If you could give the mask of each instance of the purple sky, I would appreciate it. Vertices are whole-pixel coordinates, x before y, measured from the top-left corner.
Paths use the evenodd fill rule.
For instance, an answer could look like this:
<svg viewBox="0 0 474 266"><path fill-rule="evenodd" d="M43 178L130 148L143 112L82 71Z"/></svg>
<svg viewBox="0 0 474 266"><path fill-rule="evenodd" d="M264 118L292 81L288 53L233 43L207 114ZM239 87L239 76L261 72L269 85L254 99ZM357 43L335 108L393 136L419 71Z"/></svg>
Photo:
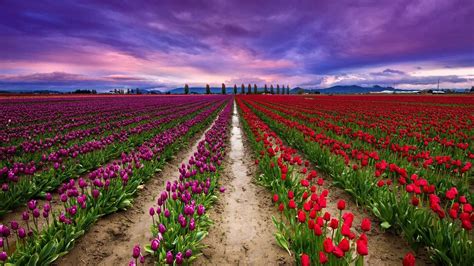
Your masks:
<svg viewBox="0 0 474 266"><path fill-rule="evenodd" d="M398 88L435 88L439 78L443 88L465 88L474 86L474 0L438 0L374 1L368 0L306 1L188 1L2 1L0 9L0 89L35 89L135 87L170 88L188 83L195 86L243 83L272 84L287 84L310 88L323 88L334 85L347 84L394 86Z"/></svg>

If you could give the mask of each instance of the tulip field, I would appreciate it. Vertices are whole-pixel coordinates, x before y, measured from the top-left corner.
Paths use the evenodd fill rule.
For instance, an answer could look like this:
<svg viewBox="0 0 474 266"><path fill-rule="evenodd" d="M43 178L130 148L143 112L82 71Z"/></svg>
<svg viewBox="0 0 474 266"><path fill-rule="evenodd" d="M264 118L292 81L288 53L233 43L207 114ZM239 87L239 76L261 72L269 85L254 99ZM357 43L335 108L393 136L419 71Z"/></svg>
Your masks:
<svg viewBox="0 0 474 266"><path fill-rule="evenodd" d="M473 204L474 188L474 96L438 96L352 95L348 96L272 95L93 95L95 96L9 97L0 98L0 265L153 265L259 264L320 265L474 265ZM264 240L282 252L266 251L264 260L252 261L262 253L257 246L228 239L237 224L224 216L236 211L228 205L231 193L256 193L246 187L234 187L229 183L236 171L244 171L262 191L255 211L268 213L265 221L247 221L254 238L265 237L259 230L271 228L271 236ZM245 248L218 256L231 256L233 252L239 260L217 262L212 242L224 249L242 244ZM235 130L242 130L243 156L231 159ZM242 161L245 169L232 169L232 160ZM244 198L231 203L249 209ZM219 226L226 227L221 236L212 236ZM119 221L116 233L108 219ZM127 226L121 223L128 212ZM391 250L391 245L398 246L400 250Z"/></svg>

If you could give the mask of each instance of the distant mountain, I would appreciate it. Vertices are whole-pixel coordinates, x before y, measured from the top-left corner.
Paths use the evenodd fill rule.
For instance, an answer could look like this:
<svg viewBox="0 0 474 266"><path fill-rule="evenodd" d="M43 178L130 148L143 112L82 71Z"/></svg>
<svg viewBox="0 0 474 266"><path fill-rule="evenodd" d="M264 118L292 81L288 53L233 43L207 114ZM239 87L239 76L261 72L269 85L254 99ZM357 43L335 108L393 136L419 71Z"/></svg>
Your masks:
<svg viewBox="0 0 474 266"><path fill-rule="evenodd" d="M392 91L402 91L404 90L395 89L391 87L384 87L376 85L372 87L364 87L356 85L337 85L339 86L334 86L329 88L318 90L322 93L327 94L357 94L373 92Z"/></svg>

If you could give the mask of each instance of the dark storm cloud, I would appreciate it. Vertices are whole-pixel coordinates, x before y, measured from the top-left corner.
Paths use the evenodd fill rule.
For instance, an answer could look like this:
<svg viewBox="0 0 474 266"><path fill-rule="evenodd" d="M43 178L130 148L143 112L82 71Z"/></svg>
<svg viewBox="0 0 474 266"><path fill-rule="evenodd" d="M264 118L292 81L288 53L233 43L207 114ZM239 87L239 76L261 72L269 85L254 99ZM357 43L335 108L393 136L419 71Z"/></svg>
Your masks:
<svg viewBox="0 0 474 266"><path fill-rule="evenodd" d="M86 79L108 82L113 79L102 80L103 74L136 76L142 72L158 77L176 75L176 68L191 67L194 72L220 75L225 80L254 77L260 80L278 77L291 77L298 80L308 75L316 75L316 81L325 75L335 75L372 67L381 67L386 71L370 73L367 78L378 76L397 76L401 80L409 81L404 71L390 69L385 66L400 64L420 66L419 62L436 62L453 67L473 67L474 41L474 2L467 0L439 1L374 1L370 0L346 1L217 1L4 1L0 10L0 35L1 39L0 60L0 73L71 72L77 69ZM118 59L106 60L111 53L126 56L127 60ZM68 70L58 69L58 65L75 66ZM180 76L174 79L180 83L184 78ZM300 84L313 84L310 79ZM54 65L45 70L45 64ZM153 72L154 63L159 71Z"/></svg>

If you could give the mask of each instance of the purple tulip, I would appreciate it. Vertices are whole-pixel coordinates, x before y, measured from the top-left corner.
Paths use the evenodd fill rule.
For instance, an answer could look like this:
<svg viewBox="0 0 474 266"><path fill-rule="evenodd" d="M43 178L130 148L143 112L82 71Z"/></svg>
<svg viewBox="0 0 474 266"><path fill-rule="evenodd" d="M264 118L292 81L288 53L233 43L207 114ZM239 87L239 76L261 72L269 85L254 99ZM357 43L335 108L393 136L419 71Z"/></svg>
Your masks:
<svg viewBox="0 0 474 266"><path fill-rule="evenodd" d="M149 211L149 215L152 216L154 216L155 215L155 211L153 207L150 207Z"/></svg>
<svg viewBox="0 0 474 266"><path fill-rule="evenodd" d="M47 212L49 212L51 209L51 205L48 203L47 203L43 206L43 210Z"/></svg>
<svg viewBox="0 0 474 266"><path fill-rule="evenodd" d="M13 231L14 229L15 231L18 230L19 226L19 223L15 221L11 221L10 224L10 225Z"/></svg>
<svg viewBox="0 0 474 266"><path fill-rule="evenodd" d="M160 246L160 242L159 240L155 238L155 239L152 240L151 245L151 249L154 251L158 250L159 246Z"/></svg>
<svg viewBox="0 0 474 266"><path fill-rule="evenodd" d="M68 198L69 197L65 194L61 194L60 197L60 201L64 203L67 202Z"/></svg>
<svg viewBox="0 0 474 266"><path fill-rule="evenodd" d="M35 208L37 209L34 209L32 213L34 218L36 218L40 217L40 213L39 209Z"/></svg>
<svg viewBox="0 0 474 266"><path fill-rule="evenodd" d="M203 205L199 205L197 210L197 214L200 216L204 214L205 212L205 207Z"/></svg>
<svg viewBox="0 0 474 266"><path fill-rule="evenodd" d="M9 185L7 183L3 183L1 187L2 187L2 191L4 192L7 192L9 189Z"/></svg>
<svg viewBox="0 0 474 266"><path fill-rule="evenodd" d="M167 209L165 209L164 214L166 218L169 218L171 214L169 210Z"/></svg>
<svg viewBox="0 0 474 266"><path fill-rule="evenodd" d="M221 193L224 193L226 189L225 187L221 186L219 190Z"/></svg>
<svg viewBox="0 0 474 266"><path fill-rule="evenodd" d="M144 264L145 262L145 257L142 255L140 255L140 259L139 260L141 264Z"/></svg>
<svg viewBox="0 0 474 266"><path fill-rule="evenodd" d="M100 195L100 191L96 189L95 188L92 192L92 195L94 199L97 199Z"/></svg>
<svg viewBox="0 0 474 266"><path fill-rule="evenodd" d="M158 228L160 233L163 234L166 232L166 228L163 224L159 224L159 228Z"/></svg>
<svg viewBox="0 0 474 266"><path fill-rule="evenodd" d="M4 262L8 259L8 255L5 251L1 251L3 252L0 252L0 261Z"/></svg>
<svg viewBox="0 0 474 266"><path fill-rule="evenodd" d="M132 257L136 259L140 256L140 247L139 245L135 245L132 252Z"/></svg>
<svg viewBox="0 0 474 266"><path fill-rule="evenodd" d="M6 226L3 225L1 228L2 229L0 233L5 237L9 237L10 235L10 229Z"/></svg>
<svg viewBox="0 0 474 266"><path fill-rule="evenodd" d="M193 250L190 249L186 250L186 251L184 255L185 255L185 258L188 258L192 256L192 251Z"/></svg>
<svg viewBox="0 0 474 266"><path fill-rule="evenodd" d="M34 210L35 209L37 205L37 201L35 200L31 200L27 203L27 207L31 210Z"/></svg>
<svg viewBox="0 0 474 266"><path fill-rule="evenodd" d="M171 263L172 265L174 261L174 257L171 251L168 251L166 255L166 263L171 265Z"/></svg>
<svg viewBox="0 0 474 266"><path fill-rule="evenodd" d="M136 266L136 264L135 260L130 260L129 265L130 266Z"/></svg>
<svg viewBox="0 0 474 266"><path fill-rule="evenodd" d="M181 252L178 252L176 255L175 261L176 259L176 264L181 265L183 262L183 256Z"/></svg>
<svg viewBox="0 0 474 266"><path fill-rule="evenodd" d="M26 232L24 228L19 228L18 233L19 238L22 239L26 237Z"/></svg>
<svg viewBox="0 0 474 266"><path fill-rule="evenodd" d="M22 214L22 220L24 221L28 221L29 219L29 213L26 211L25 210Z"/></svg>
<svg viewBox="0 0 474 266"><path fill-rule="evenodd" d="M45 198L47 201L52 201L52 197L51 193L46 193Z"/></svg>
<svg viewBox="0 0 474 266"><path fill-rule="evenodd" d="M195 228L195 222L193 218L191 218L189 224L189 228L192 232Z"/></svg>

